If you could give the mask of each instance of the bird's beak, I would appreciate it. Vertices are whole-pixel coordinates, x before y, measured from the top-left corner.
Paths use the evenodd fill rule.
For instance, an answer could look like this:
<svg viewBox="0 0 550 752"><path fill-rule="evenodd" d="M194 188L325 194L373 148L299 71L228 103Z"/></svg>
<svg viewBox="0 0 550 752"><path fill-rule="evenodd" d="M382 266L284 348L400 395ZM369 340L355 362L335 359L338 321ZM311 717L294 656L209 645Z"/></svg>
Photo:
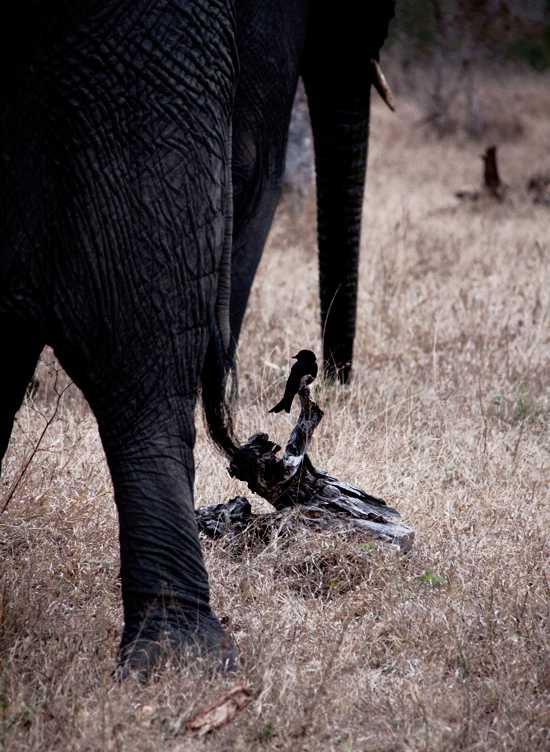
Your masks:
<svg viewBox="0 0 550 752"><path fill-rule="evenodd" d="M296 355L292 356L293 359L297 359L298 357L298 355Z"/></svg>

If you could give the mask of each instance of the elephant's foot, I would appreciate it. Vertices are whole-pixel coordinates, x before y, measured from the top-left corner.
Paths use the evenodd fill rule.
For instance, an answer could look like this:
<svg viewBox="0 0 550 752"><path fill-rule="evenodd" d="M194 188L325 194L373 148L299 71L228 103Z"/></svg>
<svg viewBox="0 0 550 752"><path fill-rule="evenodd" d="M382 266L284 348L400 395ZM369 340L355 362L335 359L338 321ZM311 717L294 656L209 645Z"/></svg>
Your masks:
<svg viewBox="0 0 550 752"><path fill-rule="evenodd" d="M125 607L126 621L118 656L119 666L117 676L122 679L132 675L143 681L147 680L155 669L160 668L167 660L190 664L199 658L206 659L210 667L218 671L231 671L235 669L236 649L233 641L210 609L195 609L183 608L181 604L175 601L168 602L158 599L134 598L131 608Z"/></svg>
<svg viewBox="0 0 550 752"><path fill-rule="evenodd" d="M325 358L324 367L324 375L327 381L343 385L347 384L351 382L352 368L351 363L348 361L338 363L333 360Z"/></svg>

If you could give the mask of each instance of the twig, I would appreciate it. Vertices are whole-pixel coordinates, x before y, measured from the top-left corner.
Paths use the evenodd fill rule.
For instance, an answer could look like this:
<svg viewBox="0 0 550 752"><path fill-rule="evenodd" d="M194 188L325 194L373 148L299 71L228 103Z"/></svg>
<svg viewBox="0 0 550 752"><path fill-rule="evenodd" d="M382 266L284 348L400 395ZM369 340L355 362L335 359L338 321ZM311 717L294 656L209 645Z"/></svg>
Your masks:
<svg viewBox="0 0 550 752"><path fill-rule="evenodd" d="M1 513L5 512L9 504L33 460L38 451L48 429L57 415L62 398L67 390L74 384L71 380L61 391L58 391L57 386L59 371L56 369L55 375L54 390L57 396L53 412L49 418L39 412L41 416L46 422L44 427L28 458L22 467L19 473L6 497L2 507Z"/></svg>
<svg viewBox="0 0 550 752"><path fill-rule="evenodd" d="M487 461L487 450L488 428L488 423L487 418L483 404L483 400L481 378L481 374L479 371L478 376L478 397L479 405L483 426L483 447L482 452L484 467L485 468Z"/></svg>
<svg viewBox="0 0 550 752"><path fill-rule="evenodd" d="M515 474L517 467L517 459L519 448L524 432L525 427L527 422L527 416L524 416L521 422L518 435L514 447L512 454L512 474Z"/></svg>

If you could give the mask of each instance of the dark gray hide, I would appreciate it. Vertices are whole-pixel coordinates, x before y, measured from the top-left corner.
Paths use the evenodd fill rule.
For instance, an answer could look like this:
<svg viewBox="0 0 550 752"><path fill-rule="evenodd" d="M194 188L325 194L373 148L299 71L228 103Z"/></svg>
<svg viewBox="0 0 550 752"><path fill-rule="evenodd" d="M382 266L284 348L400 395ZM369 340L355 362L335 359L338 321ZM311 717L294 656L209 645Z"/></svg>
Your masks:
<svg viewBox="0 0 550 752"><path fill-rule="evenodd" d="M97 419L113 481L120 524L122 594L125 622L119 658L130 668L145 670L159 658L158 640L165 638L169 647L213 652L225 666L232 662L233 649L209 606L209 590L193 512L194 409L200 381L210 430L218 444L231 456L233 443L223 400L228 331L229 257L233 243L233 329L237 336L252 280L279 196L289 118L298 76L303 75L311 107L318 168L322 307L326 331L325 358L346 378L349 371L354 330L356 270L368 123L369 80L365 80L368 58L378 53L394 3L379 3L370 28L357 38L353 2L333 20L323 4L282 0L61 0L53 5L45 0L25 0L0 9L0 32L13 43L0 45L1 96L0 125L0 328L6 363L0 395L0 459L5 452L15 416L43 345L50 344L65 369L86 396Z"/></svg>

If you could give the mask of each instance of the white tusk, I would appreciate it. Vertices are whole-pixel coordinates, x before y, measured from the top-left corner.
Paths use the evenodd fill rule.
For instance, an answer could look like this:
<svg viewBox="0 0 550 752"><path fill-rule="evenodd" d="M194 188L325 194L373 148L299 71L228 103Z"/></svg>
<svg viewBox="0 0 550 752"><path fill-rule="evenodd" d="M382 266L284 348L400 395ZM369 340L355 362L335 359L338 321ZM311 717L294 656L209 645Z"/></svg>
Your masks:
<svg viewBox="0 0 550 752"><path fill-rule="evenodd" d="M376 60L370 59L372 82L379 95L391 111L395 112L395 106L393 94L389 86L379 63Z"/></svg>

